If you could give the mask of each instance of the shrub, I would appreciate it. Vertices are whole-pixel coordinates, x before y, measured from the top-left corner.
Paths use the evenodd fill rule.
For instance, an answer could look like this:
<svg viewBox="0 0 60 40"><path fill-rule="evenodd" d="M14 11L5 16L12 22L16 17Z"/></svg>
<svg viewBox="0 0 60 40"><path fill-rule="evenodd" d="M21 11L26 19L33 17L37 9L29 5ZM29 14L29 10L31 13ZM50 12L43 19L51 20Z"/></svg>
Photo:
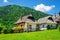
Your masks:
<svg viewBox="0 0 60 40"><path fill-rule="evenodd" d="M23 31L23 29L18 30L21 34Z"/></svg>
<svg viewBox="0 0 60 40"><path fill-rule="evenodd" d="M14 33L14 29L13 31L11 28L10 33Z"/></svg>
<svg viewBox="0 0 60 40"><path fill-rule="evenodd" d="M58 29L60 32L60 26L59 24Z"/></svg>
<svg viewBox="0 0 60 40"><path fill-rule="evenodd" d="M48 31L51 27L51 25L48 25L47 27Z"/></svg>
<svg viewBox="0 0 60 40"><path fill-rule="evenodd" d="M1 33L1 32L3 28L1 26L0 28L0 35Z"/></svg>
<svg viewBox="0 0 60 40"><path fill-rule="evenodd" d="M4 34L7 34L8 32L7 28L6 30L5 28L3 31Z"/></svg>
<svg viewBox="0 0 60 40"><path fill-rule="evenodd" d="M59 30L60 32L60 28L59 26Z"/></svg>

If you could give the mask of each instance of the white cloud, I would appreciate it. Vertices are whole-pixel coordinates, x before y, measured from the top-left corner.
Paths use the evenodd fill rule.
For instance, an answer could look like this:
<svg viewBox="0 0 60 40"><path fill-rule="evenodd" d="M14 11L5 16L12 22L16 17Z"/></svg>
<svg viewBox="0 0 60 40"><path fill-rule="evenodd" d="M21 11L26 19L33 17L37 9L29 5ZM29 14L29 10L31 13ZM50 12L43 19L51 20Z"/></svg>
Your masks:
<svg viewBox="0 0 60 40"><path fill-rule="evenodd" d="M54 7L55 9L55 5L47 6L43 4L38 4L40 5L34 6L34 8L35 10L44 12L48 12L51 11Z"/></svg>
<svg viewBox="0 0 60 40"><path fill-rule="evenodd" d="M3 0L4 3L5 1L5 3L9 1L7 0Z"/></svg>

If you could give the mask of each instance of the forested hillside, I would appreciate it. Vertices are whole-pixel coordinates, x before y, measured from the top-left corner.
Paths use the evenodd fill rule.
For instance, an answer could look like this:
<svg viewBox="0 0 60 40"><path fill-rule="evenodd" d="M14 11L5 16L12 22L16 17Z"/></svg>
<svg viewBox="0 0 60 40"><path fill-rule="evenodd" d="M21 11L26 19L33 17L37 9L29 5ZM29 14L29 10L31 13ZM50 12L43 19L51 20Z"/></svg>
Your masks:
<svg viewBox="0 0 60 40"><path fill-rule="evenodd" d="M9 29L10 29L14 26L13 25L20 17L21 16L27 15L31 13L36 20L38 20L38 19L49 15L39 11L37 11L33 9L27 7L23 7L15 5L9 5L7 6L0 7L0 26L4 26L8 28Z"/></svg>

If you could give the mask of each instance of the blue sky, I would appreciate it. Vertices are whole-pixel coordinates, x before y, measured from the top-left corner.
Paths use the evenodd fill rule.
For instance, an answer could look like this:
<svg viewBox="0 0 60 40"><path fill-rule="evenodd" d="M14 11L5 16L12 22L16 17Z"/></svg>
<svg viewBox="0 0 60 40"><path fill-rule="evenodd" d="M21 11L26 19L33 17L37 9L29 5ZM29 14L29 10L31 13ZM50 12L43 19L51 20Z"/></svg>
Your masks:
<svg viewBox="0 0 60 40"><path fill-rule="evenodd" d="M15 4L21 6L23 6L35 9L35 10L40 11L51 14L58 13L60 11L60 7L59 3L60 5L60 0L0 0L0 6L10 5L11 4Z"/></svg>

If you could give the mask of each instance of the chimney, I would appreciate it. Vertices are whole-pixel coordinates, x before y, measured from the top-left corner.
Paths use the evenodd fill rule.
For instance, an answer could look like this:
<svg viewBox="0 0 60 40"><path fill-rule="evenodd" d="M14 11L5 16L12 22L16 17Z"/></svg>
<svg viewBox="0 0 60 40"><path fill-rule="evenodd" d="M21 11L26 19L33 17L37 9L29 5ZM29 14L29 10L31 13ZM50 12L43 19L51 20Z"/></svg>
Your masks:
<svg viewBox="0 0 60 40"><path fill-rule="evenodd" d="M22 16L20 16L21 21L22 20Z"/></svg>
<svg viewBox="0 0 60 40"><path fill-rule="evenodd" d="M56 20L56 13L54 15Z"/></svg>
<svg viewBox="0 0 60 40"><path fill-rule="evenodd" d="M30 16L32 16L31 12L29 15Z"/></svg>

